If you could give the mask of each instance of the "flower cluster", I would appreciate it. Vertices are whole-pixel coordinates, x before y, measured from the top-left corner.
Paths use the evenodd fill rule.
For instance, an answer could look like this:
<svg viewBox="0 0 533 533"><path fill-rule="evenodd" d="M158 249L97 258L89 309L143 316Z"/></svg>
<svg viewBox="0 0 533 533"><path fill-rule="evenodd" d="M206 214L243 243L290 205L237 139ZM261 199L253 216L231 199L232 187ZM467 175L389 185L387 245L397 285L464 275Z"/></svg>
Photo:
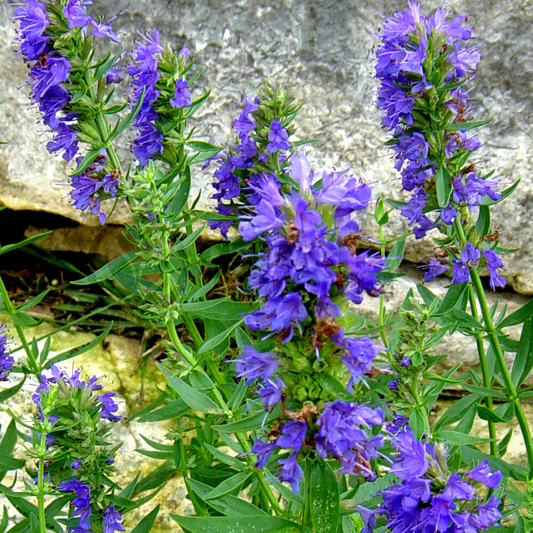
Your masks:
<svg viewBox="0 0 533 533"><path fill-rule="evenodd" d="M472 78L480 56L478 47L472 44L472 30L465 25L466 17L460 16L447 21L445 9L437 9L433 15L426 17L421 14L419 4L411 0L409 8L385 20L380 36L382 45L377 52L376 76L381 82L377 104L385 113L382 122L394 135L390 142L395 152L397 170L401 171L403 188L411 194L409 201L401 207L401 213L414 228L415 238L422 238L431 228L438 227L445 233L447 227L471 215L472 210L487 202L497 202L502 196L496 189L498 183L482 175L473 164L468 162L469 157L480 145L479 139L468 134L471 129L483 123L469 122L471 113L465 84ZM433 259L428 266L427 280L450 270L448 261L439 262ZM485 264L491 272L491 286L502 286L503 280L497 273L493 265L502 263L493 259L494 250ZM457 282L466 278L466 274L457 276L454 267L453 279ZM438 219L429 218L430 213L437 211Z"/></svg>
<svg viewBox="0 0 533 533"><path fill-rule="evenodd" d="M105 155L100 155L82 172L72 177L71 182L72 189L70 195L73 205L82 212L89 210L94 215L98 216L99 220L102 225L106 222L107 216L101 209L101 200L107 198L115 198L120 182L118 171L109 168L108 159Z"/></svg>
<svg viewBox="0 0 533 533"><path fill-rule="evenodd" d="M66 109L72 97L68 90L63 87L64 82L68 81L71 68L71 62L54 48L52 38L45 32L50 24L50 20L46 4L38 0L29 0L14 11L14 19L20 23L17 31L20 50L24 59L30 68L29 75L32 81L31 86L32 99L42 114L44 124L55 134L54 139L48 142L47 147L51 153L64 151L63 158L68 161L72 160L78 151L77 137L73 127L76 118Z"/></svg>
<svg viewBox="0 0 533 533"><path fill-rule="evenodd" d="M159 42L159 33L156 29L151 37L148 33L142 34L135 53L135 63L127 68L128 74L132 76L133 90L131 98L131 104L134 108L142 100L139 111L134 120L134 124L140 131L133 144L133 152L142 167L146 165L148 161L163 153L164 149L164 132L157 126L161 119L161 114L157 109L160 105L162 89L169 84L158 84L164 73L168 78L168 69L161 69L162 56L165 50ZM188 88L188 82L181 74L178 63L177 68L178 80L173 80L174 92L166 99L171 108L178 109L191 106L191 94ZM188 48L183 48L179 55L181 66L185 66L189 53Z"/></svg>
<svg viewBox="0 0 533 533"><path fill-rule="evenodd" d="M274 451L288 450L289 454L283 453L277 455L277 462L280 467L279 479L290 484L293 491L297 494L303 471L298 463L298 452L304 448L314 447L320 457L337 459L342 465L341 472L355 476L361 475L369 479L375 479L375 474L370 466L370 460L377 457L377 450L384 444L381 436L370 437L369 432L372 426L380 426L383 422L383 412L380 408L374 409L364 406L359 406L354 403L338 400L324 406L322 413L318 413L317 408L307 406L298 413L285 413L293 416L267 435L268 441L257 440L252 448L257 457L256 466L260 468L266 466Z"/></svg>
<svg viewBox="0 0 533 533"><path fill-rule="evenodd" d="M379 517L383 517L387 530L393 533L437 531L443 533L468 533L482 531L497 524L502 515L500 511L501 502L493 493L486 501L476 492L475 485L479 483L490 489L496 489L502 478L501 472L492 472L487 462L483 462L463 475L457 472L448 473L447 453L444 447L438 444L434 445L416 440L411 429L407 427L392 438L392 445L397 453L392 463L391 471L402 481L380 492L384 502L378 508L371 510L359 506L358 509L366 524L363 533L373 532Z"/></svg>
<svg viewBox="0 0 533 533"><path fill-rule="evenodd" d="M19 24L17 33L20 52L30 68L29 73L31 80L31 94L34 102L40 110L44 124L54 133L54 138L46 144L50 153L63 152L63 158L67 161L72 160L78 151L77 115L71 108L72 92L66 87L71 81L72 64L67 53L55 45L55 41L65 33L64 28L69 27L68 37L72 38L77 33L85 37L89 35L88 28L92 28L90 34L94 37L103 37L119 42L110 25L92 18L87 12L87 6L92 3L87 0L69 0L66 6L61 11L39 0L27 0L16 9L13 17Z"/></svg>
<svg viewBox="0 0 533 533"><path fill-rule="evenodd" d="M100 476L108 475L111 467L117 447L112 448L105 438L110 426L103 421L117 422L121 417L115 413L118 409L113 392L98 393L103 388L96 376L84 381L78 369L71 376L52 364L49 373L40 375L40 382L32 396L38 412L35 424L39 434L46 434L46 451L47 465L46 480L61 491L73 494L71 518L77 520L68 530L74 533L90 533L97 524L103 525L103 530L107 533L125 530L120 522L122 516L112 505L104 506L105 511L101 509L104 485L95 480L93 473L98 472ZM67 472L70 477L65 481Z"/></svg>
<svg viewBox="0 0 533 533"><path fill-rule="evenodd" d="M261 253L248 279L248 287L256 292L262 301L262 308L244 317L245 323L250 330L267 332L265 339L276 334L275 351L262 352L248 345L237 362L237 377L245 379L247 384L257 381L257 392L265 409L270 412L281 404L282 420L266 435L267 441L259 440L252 449L258 456L257 466L264 466L274 452L278 449L279 478L297 490L302 473L297 461L299 452L303 448L314 449L319 456L339 460L343 472L373 478L370 460L376 458L383 439L370 436L369 429L383 423L383 411L336 399L319 384L322 371L352 392L381 349L369 337L356 338L347 336L342 326L348 304L361 304L364 293L378 295L381 290L379 274L384 267L383 258L367 251L356 253L361 236L354 215L369 206L371 189L348 172L326 171L315 174L306 156L292 156L288 173L283 180L272 174L264 173L249 184L252 199L248 214L242 214L239 229L244 241L263 240L265 250ZM275 132L269 142L279 145L285 140Z"/></svg>
<svg viewBox="0 0 533 533"><path fill-rule="evenodd" d="M259 198L254 193L253 186L259 181L264 173L283 172L288 164L288 151L291 147L291 136L294 130L290 123L295 114L295 107L292 99L286 95L267 87L260 92L260 96L253 98L245 95L243 101L244 107L241 113L232 123L236 134L236 142L221 156L218 168L214 173L213 187L216 191L213 197L217 202L217 213L226 219L208 221L211 229L219 229L225 238L234 221L230 217L238 217L239 213L256 203Z"/></svg>
<svg viewBox="0 0 533 533"><path fill-rule="evenodd" d="M276 176L265 174L251 186L257 198L254 215L240 217L239 231L246 242L262 236L267 250L261 254L248 280L248 285L265 301L261 309L245 317L245 323L252 330L269 330L286 343L292 339L296 328L301 332L303 322L312 323L316 337L315 347L318 356L324 338L329 338L341 350L347 351L344 361L356 381L368 368L377 351L369 339L352 339L345 337L342 329L335 319L341 315L341 305L345 300L357 304L362 302L364 293L378 295L381 288L378 275L385 265L382 258L367 251L357 254L356 249L360 237L358 225L352 215L368 207L371 194L370 188L346 172L325 172L315 177L306 156L292 157L290 176L299 186L299 190L290 189L284 194ZM316 177L321 179L321 188L311 185Z"/></svg>
<svg viewBox="0 0 533 533"><path fill-rule="evenodd" d="M13 357L9 354L9 350L7 344L8 340L7 335L5 331L6 326L4 324L0 324L0 381L6 381L8 378L8 376L11 371L15 361Z"/></svg>
<svg viewBox="0 0 533 533"><path fill-rule="evenodd" d="M46 146L51 153L62 152L66 161L72 161L79 152L79 143L83 142L93 146L102 146L102 140L107 134L95 117L94 87L89 84L86 74L95 72L89 65L92 58L88 55L93 46L92 38L106 38L118 44L119 40L109 24L88 15L87 8L93 2L86 0L69 0L65 3L28 0L15 10L14 19L19 23L17 40L23 57L30 67L31 91L32 100L38 107L45 125L55 134ZM119 183L118 169L108 161L106 154L97 157L90 165L71 179L72 189L70 193L73 205L82 211L89 210L99 217L101 224L105 222L106 216L100 209L100 201L105 198L114 197ZM108 68L105 78L106 86L122 81L121 68L117 64L120 59L119 54ZM79 167L84 158L80 156L75 159ZM100 80L99 93L104 89Z"/></svg>
<svg viewBox="0 0 533 533"><path fill-rule="evenodd" d="M127 67L128 74L133 78L132 106L136 104L143 95L142 104L133 124L141 131L133 144L133 152L143 166L154 156L164 150L162 142L163 134L158 131L155 123L160 116L152 108L160 93L155 87L157 81L160 77L158 70L158 60L157 56L163 52L163 48L159 42L159 32L155 30L152 37L148 34L141 36L142 40L138 42L135 64Z"/></svg>

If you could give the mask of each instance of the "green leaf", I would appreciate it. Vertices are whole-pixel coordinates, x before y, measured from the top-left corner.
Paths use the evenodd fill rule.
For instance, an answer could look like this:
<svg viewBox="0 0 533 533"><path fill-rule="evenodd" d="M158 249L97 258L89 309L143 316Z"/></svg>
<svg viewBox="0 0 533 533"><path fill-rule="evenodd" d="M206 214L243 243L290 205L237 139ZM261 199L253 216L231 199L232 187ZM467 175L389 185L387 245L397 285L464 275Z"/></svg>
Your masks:
<svg viewBox="0 0 533 533"><path fill-rule="evenodd" d="M478 437L471 435L466 435L466 434L451 430L445 430L440 433L440 437L444 439L448 444L453 445L472 445L489 442L492 440L488 438Z"/></svg>
<svg viewBox="0 0 533 533"><path fill-rule="evenodd" d="M242 470L246 467L245 463L244 463L235 457L229 455L221 451L217 448L205 442L204 446L212 455L222 463L235 468L238 470Z"/></svg>
<svg viewBox="0 0 533 533"><path fill-rule="evenodd" d="M479 386L470 385L464 383L463 388L472 393L481 396L489 396L494 398L507 399L506 393L500 391Z"/></svg>
<svg viewBox="0 0 533 533"><path fill-rule="evenodd" d="M533 297L529 302L516 311L512 313L503 320L497 325L501 328L508 327L524 323L527 319L533 315Z"/></svg>
<svg viewBox="0 0 533 533"><path fill-rule="evenodd" d="M240 492L242 486L245 482L252 474L249 472L240 472L223 481L218 485L210 492L202 498L204 501L208 501L211 499L215 499L220 498L232 492L236 491L237 493Z"/></svg>
<svg viewBox="0 0 533 533"><path fill-rule="evenodd" d="M121 51L117 54L112 57L109 53L107 58L99 63L93 75L93 82L96 82L104 76L118 61L121 57L123 52L123 48L121 46Z"/></svg>
<svg viewBox="0 0 533 533"><path fill-rule="evenodd" d="M438 299L438 296L436 295L424 285L420 283L421 284L417 284L417 290L419 294L424 301L424 302L428 307L432 304L435 299Z"/></svg>
<svg viewBox="0 0 533 533"><path fill-rule="evenodd" d="M102 282L111 278L125 268L137 258L140 253L135 250L127 253L111 261L95 272L79 280L70 282L75 285L85 285Z"/></svg>
<svg viewBox="0 0 533 533"><path fill-rule="evenodd" d="M403 259L406 247L407 235L404 235L397 240L394 244L389 253L386 260L387 266L388 271L393 272L399 267Z"/></svg>
<svg viewBox="0 0 533 533"><path fill-rule="evenodd" d="M171 400L167 405L159 409L154 410L138 418L140 423L156 422L174 419L178 419L185 415L190 411L190 407L181 399Z"/></svg>
<svg viewBox="0 0 533 533"><path fill-rule="evenodd" d="M0 392L0 403L2 403L17 394L24 384L25 382L26 376L24 376L22 380L19 383L12 387L8 389L6 389Z"/></svg>
<svg viewBox="0 0 533 533"><path fill-rule="evenodd" d="M396 483L397 479L395 475L389 473L382 477L381 477L370 483L362 483L358 488L354 496L355 499L358 504L363 504L377 495L378 493Z"/></svg>
<svg viewBox="0 0 533 533"><path fill-rule="evenodd" d="M437 170L435 176L436 187L437 197L439 207L445 207L448 205L452 191L452 180L451 175L448 169L442 164L441 164Z"/></svg>
<svg viewBox="0 0 533 533"><path fill-rule="evenodd" d="M44 233L30 237L20 242L0 247L0 255L24 247L45 237L46 237L52 233L52 230Z"/></svg>
<svg viewBox="0 0 533 533"><path fill-rule="evenodd" d="M452 310L459 302L461 298L467 289L467 283L458 283L450 286L447 293L442 302L437 309L433 316L436 317L442 316L446 314Z"/></svg>
<svg viewBox="0 0 533 533"><path fill-rule="evenodd" d="M459 421L470 407L481 400L481 396L475 394L471 394L462 398L453 404L439 419L435 425L434 430L436 432L442 427L452 424Z"/></svg>
<svg viewBox="0 0 533 533"><path fill-rule="evenodd" d="M240 321L243 315L251 312L257 307L257 303L253 302L246 302L230 301L227 297L214 300L210 300L205 302L190 302L182 305L181 309L188 312L192 315L199 318L216 320L224 322L233 322Z"/></svg>
<svg viewBox="0 0 533 533"><path fill-rule="evenodd" d="M188 299L190 301L194 301L198 300L210 292L214 288L218 281L220 277L222 272L219 270L213 277L210 281L199 288L190 295Z"/></svg>
<svg viewBox="0 0 533 533"><path fill-rule="evenodd" d="M172 251L175 252L186 248L193 244L200 236L204 230L206 226L205 225L198 228L189 235L184 239L179 241L173 246Z"/></svg>
<svg viewBox="0 0 533 533"><path fill-rule="evenodd" d="M496 423L505 423L506 420L490 409L484 406L478 404L477 410L479 417L484 420Z"/></svg>
<svg viewBox="0 0 533 533"><path fill-rule="evenodd" d="M102 147L97 147L89 150L75 170L70 176L75 176L80 174L89 167L92 162L97 158L100 153Z"/></svg>
<svg viewBox="0 0 533 533"><path fill-rule="evenodd" d="M481 235L484 236L488 234L490 230L491 224L491 219L490 208L486 205L480 205L478 219L475 226L475 231Z"/></svg>
<svg viewBox="0 0 533 533"><path fill-rule="evenodd" d="M503 438L498 444L498 457L502 457L506 454L508 446L512 437L513 431L512 427L506 434Z"/></svg>
<svg viewBox="0 0 533 533"><path fill-rule="evenodd" d="M182 212L183 208L186 204L189 198L191 185L191 180L190 169L187 165L184 172L184 176L180 185L177 191L169 205L166 211L169 215L176 215Z"/></svg>
<svg viewBox="0 0 533 533"><path fill-rule="evenodd" d="M132 533L148 533L150 532L157 517L160 507L158 504L150 513L143 518L131 532Z"/></svg>
<svg viewBox="0 0 533 533"><path fill-rule="evenodd" d="M46 366L48 367L53 364L71 359L81 354L86 352L99 345L105 338L109 333L114 325L112 321L107 328L98 336L90 342L85 344L65 351L55 356L48 361Z"/></svg>
<svg viewBox="0 0 533 533"><path fill-rule="evenodd" d="M328 463L321 459L317 459L311 466L310 479L310 510L313 526L315 531L323 533L336 533L340 518L340 502L339 485L335 474Z"/></svg>
<svg viewBox="0 0 533 533"><path fill-rule="evenodd" d="M35 327L43 323L44 319L36 320L29 315L21 312L17 312L10 316L14 325L18 326L31 327Z"/></svg>
<svg viewBox="0 0 533 533"><path fill-rule="evenodd" d="M182 400L193 409L203 412L210 410L219 410L217 404L208 396L201 392L196 390L178 377L171 374L170 371L160 364L157 364L158 368L162 371L170 385L177 393Z"/></svg>
<svg viewBox="0 0 533 533"><path fill-rule="evenodd" d="M492 117L484 120L476 121L466 122L462 122L446 125L445 130L450 132L468 130L483 126L491 122L493 119Z"/></svg>
<svg viewBox="0 0 533 533"><path fill-rule="evenodd" d="M247 346L253 345L253 341L243 328L238 327L236 331L236 335L235 336L238 347L242 351L246 345Z"/></svg>
<svg viewBox="0 0 533 533"><path fill-rule="evenodd" d="M264 511L255 505L230 494L229 494L220 499L212 499L208 501L209 505L224 515L233 517L236 516L265 516L266 514Z"/></svg>
<svg viewBox="0 0 533 533"><path fill-rule="evenodd" d="M12 457L0 455L0 469L5 470L16 470L23 467L26 463L26 459L16 459Z"/></svg>
<svg viewBox="0 0 533 533"><path fill-rule="evenodd" d="M200 154L205 154L209 155L205 159L207 159L220 152L225 147L219 147L207 142L203 141L189 141L185 144L198 152L197 157ZM190 163L195 162L193 156L193 161L192 159ZM200 159L203 161L204 159Z"/></svg>
<svg viewBox="0 0 533 533"><path fill-rule="evenodd" d="M0 446L0 456L5 456L10 457L12 454L16 444L17 440L17 435L16 422L12 418L3 437ZM7 473L8 468L0 468L0 480L1 482Z"/></svg>
<svg viewBox="0 0 533 533"><path fill-rule="evenodd" d="M198 348L197 355L200 355L215 348L227 339L232 332L243 322L242 318L237 322L236 322L219 334L206 340L202 345Z"/></svg>
<svg viewBox="0 0 533 533"><path fill-rule="evenodd" d="M293 533L298 529L298 524L279 517L273 516L249 516L215 517L184 517L173 514L170 514L171 518L187 531L191 533L281 533L285 531Z"/></svg>
<svg viewBox="0 0 533 533"><path fill-rule="evenodd" d="M4 505L3 510L3 514L2 519L0 523L0 533L4 533L6 530L8 526L9 522L9 518L7 510L7 509Z"/></svg>
<svg viewBox="0 0 533 533"><path fill-rule="evenodd" d="M522 331L519 345L513 365L511 374L512 380L517 389L527 377L533 367L533 318L528 318L525 322Z"/></svg>
<svg viewBox="0 0 533 533"><path fill-rule="evenodd" d="M265 417L266 413L263 411L237 421L222 425L213 426L215 430L221 433L237 433L251 431L260 428L263 422L266 424L270 421L278 417L281 413L281 406L279 403L266 418L265 422Z"/></svg>
<svg viewBox="0 0 533 533"><path fill-rule="evenodd" d="M114 139L130 126L133 122L135 118L138 114L142 106L144 100L145 92L145 88L143 87L140 97L135 106L132 110L124 119L120 119L113 130L107 141L109 142Z"/></svg>

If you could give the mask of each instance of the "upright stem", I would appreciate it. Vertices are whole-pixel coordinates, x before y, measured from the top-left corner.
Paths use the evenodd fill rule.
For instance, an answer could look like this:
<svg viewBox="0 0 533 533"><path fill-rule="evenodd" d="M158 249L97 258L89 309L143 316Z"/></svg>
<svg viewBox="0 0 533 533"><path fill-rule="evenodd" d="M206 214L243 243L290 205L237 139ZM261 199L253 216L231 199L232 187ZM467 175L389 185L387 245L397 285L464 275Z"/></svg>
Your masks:
<svg viewBox="0 0 533 533"><path fill-rule="evenodd" d="M381 293L379 301L379 311L378 324L380 332L380 336L383 344L387 349L389 347L387 336L385 332L384 325L386 311L385 304L385 297ZM383 227L380 223L379 227L380 241L380 251L382 256L385 257L386 249L386 244L383 231Z"/></svg>
<svg viewBox="0 0 533 533"><path fill-rule="evenodd" d="M173 344L177 350L192 367L196 368L205 375L207 375L204 369L200 367L193 354L184 346L179 337L173 318L169 317L166 324L168 333ZM267 484L261 471L255 469L254 472L260 487L261 491L267 499L276 514L285 514L269 485ZM219 388L223 383L223 377L218 371L211 374L217 386L212 390L217 404L228 416L233 416L233 412L229 408ZM250 456L251 446L247 435L236 433L237 440L245 452L248 464L253 466L253 460ZM170 273L165 272L163 276L163 290L165 298L170 302L172 293L171 287L172 281ZM163 260L168 259L169 251L168 234L162 236L162 246ZM191 327L193 337L199 337L195 341L202 341L195 324L193 324L195 328Z"/></svg>
<svg viewBox="0 0 533 533"><path fill-rule="evenodd" d="M528 458L529 475L529 479L533 479L533 444L531 432L529 426L510 373L505 360L504 353L501 347L496 329L490 313L490 309L486 298L484 289L478 271L476 267L469 267L472 282L481 310L486 331L490 342L497 360L507 393L510 401L514 407L517 420L521 430ZM458 215L455 221L455 227L463 248L467 241L466 236Z"/></svg>
<svg viewBox="0 0 533 533"><path fill-rule="evenodd" d="M39 519L40 533L46 533L46 521L44 501L44 467L46 451L46 439L47 435L45 431L42 431L41 434L39 455L38 476L38 511ZM48 422L48 416L45 416L44 423L45 427Z"/></svg>
<svg viewBox="0 0 533 533"><path fill-rule="evenodd" d="M529 478L533 480L533 443L530 428L509 371L507 367L503 351L501 347L495 327L490 314L490 310L485 296L484 289L479 275L476 268L470 269L474 287L481 309L486 329L493 349L500 368L506 390L509 398L513 404L515 409L515 413L523 436L528 458L529 474Z"/></svg>
<svg viewBox="0 0 533 533"><path fill-rule="evenodd" d="M492 385L483 339L483 334L480 332L476 332L475 335L476 342L481 368L483 380L483 386L488 389L491 389ZM498 457L497 446L497 438L495 424L493 421L487 420L490 439L491 439L490 446L491 456ZM472 316L479 322L479 315L473 287L470 282L468 286L470 305ZM493 401L491 396L487 396L485 399L485 404L492 412L493 406Z"/></svg>
<svg viewBox="0 0 533 533"><path fill-rule="evenodd" d="M106 117L102 113L99 108L96 114L96 122L101 139L102 143L103 142L108 155L115 169L117 169L122 176L123 173L120 161L113 147L109 142L109 129ZM86 74L86 80L89 90L89 94L95 105L99 105L96 93L94 89L94 85L90 69L87 69Z"/></svg>

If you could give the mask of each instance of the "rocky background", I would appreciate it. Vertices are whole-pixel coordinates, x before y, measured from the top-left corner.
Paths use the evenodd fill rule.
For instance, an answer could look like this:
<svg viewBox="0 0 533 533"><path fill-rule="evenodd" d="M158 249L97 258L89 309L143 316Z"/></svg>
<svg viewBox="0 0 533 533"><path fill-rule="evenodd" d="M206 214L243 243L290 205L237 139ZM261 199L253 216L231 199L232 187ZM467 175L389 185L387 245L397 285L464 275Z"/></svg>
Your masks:
<svg viewBox="0 0 533 533"><path fill-rule="evenodd" d="M335 164L341 168L349 165L377 191L398 198L400 184L390 153L383 145L386 135L380 127L380 117L374 105L377 84L373 77L374 52L377 40L374 36L383 15L402 8L407 4L402 0L281 1L161 0L94 0L92 13L102 13L108 18L122 10L123 14L114 24L126 47L132 49L136 31L160 29L162 42L169 42L176 50L186 44L205 71L201 84L212 89L212 95L198 120L199 132L207 139L219 144L227 143L232 119L239 110L238 102L244 92L253 94L266 78L293 91L304 104L298 123L300 136L318 139L311 154L317 165ZM533 204L533 144L533 47L530 42L533 23L533 2L529 0L453 0L446 3L451 14L468 14L478 36L482 57L472 93L476 100L477 118L495 117L491 124L480 130L483 147L477 156L506 186L521 178L521 183L512 200L497 207L495 217L505 247L522 249L507 260L506 278L516 291L533 295L533 221L528 210ZM8 0L0 0L0 102L0 137L9 144L0 149L0 201L10 209L55 213L76 221L82 219L68 203L67 167L61 159L51 157L46 151L35 110L29 109L27 87L18 88L26 82L26 66L13 55L14 26L9 19L13 9ZM427 259L431 254L431 243L412 241L406 257L413 262ZM195 169L195 187L203 191L203 202L210 203L210 175ZM391 223L390 234L399 234L403 228L398 218ZM423 1L423 8L428 11L441 4ZM99 242L105 237L100 228L95 234ZM96 220L86 219L85 224L99 224ZM64 238L56 247L68 246ZM116 223L126 215L119 211Z"/></svg>
<svg viewBox="0 0 533 533"><path fill-rule="evenodd" d="M400 182L388 150L383 145L387 134L380 128L380 116L374 105L378 83L373 78L374 52L378 41L374 36L382 16L406 6L404 0L313 0L262 0L250 1L194 0L93 0L92 13L103 13L106 19L124 9L114 26L126 47L132 49L136 31L160 29L162 42L169 42L175 50L186 44L205 71L200 82L204 88L211 88L212 94L198 119L198 133L216 144L226 144L243 93L253 94L266 78L290 90L305 104L297 120L300 136L317 139L310 154L316 166L350 166L379 193L400 199ZM505 260L509 288L501 295L511 311L524 303L533 292L533 218L529 213L533 206L533 47L531 40L533 24L533 0L451 0L446 3L452 15L467 13L479 39L482 56L473 90L479 120L493 115L494 120L479 132L483 145L477 156L481 164L493 169L505 187L521 178L520 184L512 199L496 207L493 220L500 231L502 246L521 249ZM2 214L0 236L6 243L49 227L55 231L43 244L53 250L96 253L108 259L122 254L125 249L119 224L128 218L126 210L119 210L108 225L102 229L96 220L84 219L68 204L68 168L61 159L48 155L35 110L29 107L28 87L19 88L26 82L26 67L13 53L14 25L9 21L13 8L8 0L0 0L0 111L0 139L8 143L0 148L0 201L10 209ZM388 289L390 309L400 302L409 287L421 279L413 265L404 266L405 278ZM441 349L453 355L449 362L460 361L475 366L475 349L457 336ZM409 241L406 259L413 263L426 260L432 253L431 240ZM204 205L210 206L210 173L195 169L194 188L202 191ZM522 462L523 452L516 434L507 458L513 462ZM142 445L135 426L127 426L128 451ZM393 217L388 233L399 236L404 228L399 217ZM426 12L441 5L434 1L421 2ZM438 294L445 290L443 281L433 287ZM172 502L183 500L183 492L177 491ZM371 305L363 312L373 315L375 311ZM137 456L137 465L147 458ZM142 428L144 434L150 436L150 430Z"/></svg>

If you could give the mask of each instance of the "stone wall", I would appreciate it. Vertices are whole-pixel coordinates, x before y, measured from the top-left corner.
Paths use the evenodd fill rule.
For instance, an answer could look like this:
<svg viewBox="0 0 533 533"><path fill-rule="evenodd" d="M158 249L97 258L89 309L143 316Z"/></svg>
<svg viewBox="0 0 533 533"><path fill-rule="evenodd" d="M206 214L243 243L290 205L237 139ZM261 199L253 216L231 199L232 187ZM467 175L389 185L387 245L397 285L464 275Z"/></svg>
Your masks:
<svg viewBox="0 0 533 533"><path fill-rule="evenodd" d="M94 13L103 13L108 17L124 9L116 27L126 47L132 47L136 28L142 31L160 29L162 38L176 49L186 44L205 70L201 84L212 89L212 96L205 107L198 128L207 139L223 144L227 141L232 117L238 112L238 102L243 92L253 93L266 77L292 90L305 104L298 121L300 136L317 138L311 155L317 165L333 164L343 167L349 165L378 191L398 198L400 184L388 150L381 145L386 137L374 104L377 84L373 77L374 52L377 41L373 35L383 15L404 7L404 1L371 0L367 2L340 0L335 2L276 0L266 1L169 0L94 0ZM479 133L484 143L477 158L489 168L494 167L501 182L508 185L520 177L522 181L512 201L499 205L494 216L505 246L522 249L507 261L506 277L514 289L525 294L533 294L532 238L533 222L527 210L533 205L533 187L530 176L533 172L533 48L529 37L533 22L533 2L529 0L453 0L447 3L452 14L468 13L480 41L482 57L474 89L478 118L494 115L494 121ZM28 88L17 88L26 81L26 68L20 60L13 57L14 26L9 20L12 10L8 0L1 0L0 5L0 101L0 136L10 144L0 149L0 201L13 209L41 210L60 214L75 220L82 219L68 203L67 169L60 158L52 158L46 151L34 110L28 108ZM415 261L431 256L431 242L410 242L406 258ZM204 191L203 201L209 204L209 175L195 169L195 187ZM399 218L394 218L389 230L391 234L399 234L403 227ZM426 11L438 6L437 1L423 2ZM125 218L127 212L119 210L115 222ZM86 219L85 224L98 224L95 220Z"/></svg>

